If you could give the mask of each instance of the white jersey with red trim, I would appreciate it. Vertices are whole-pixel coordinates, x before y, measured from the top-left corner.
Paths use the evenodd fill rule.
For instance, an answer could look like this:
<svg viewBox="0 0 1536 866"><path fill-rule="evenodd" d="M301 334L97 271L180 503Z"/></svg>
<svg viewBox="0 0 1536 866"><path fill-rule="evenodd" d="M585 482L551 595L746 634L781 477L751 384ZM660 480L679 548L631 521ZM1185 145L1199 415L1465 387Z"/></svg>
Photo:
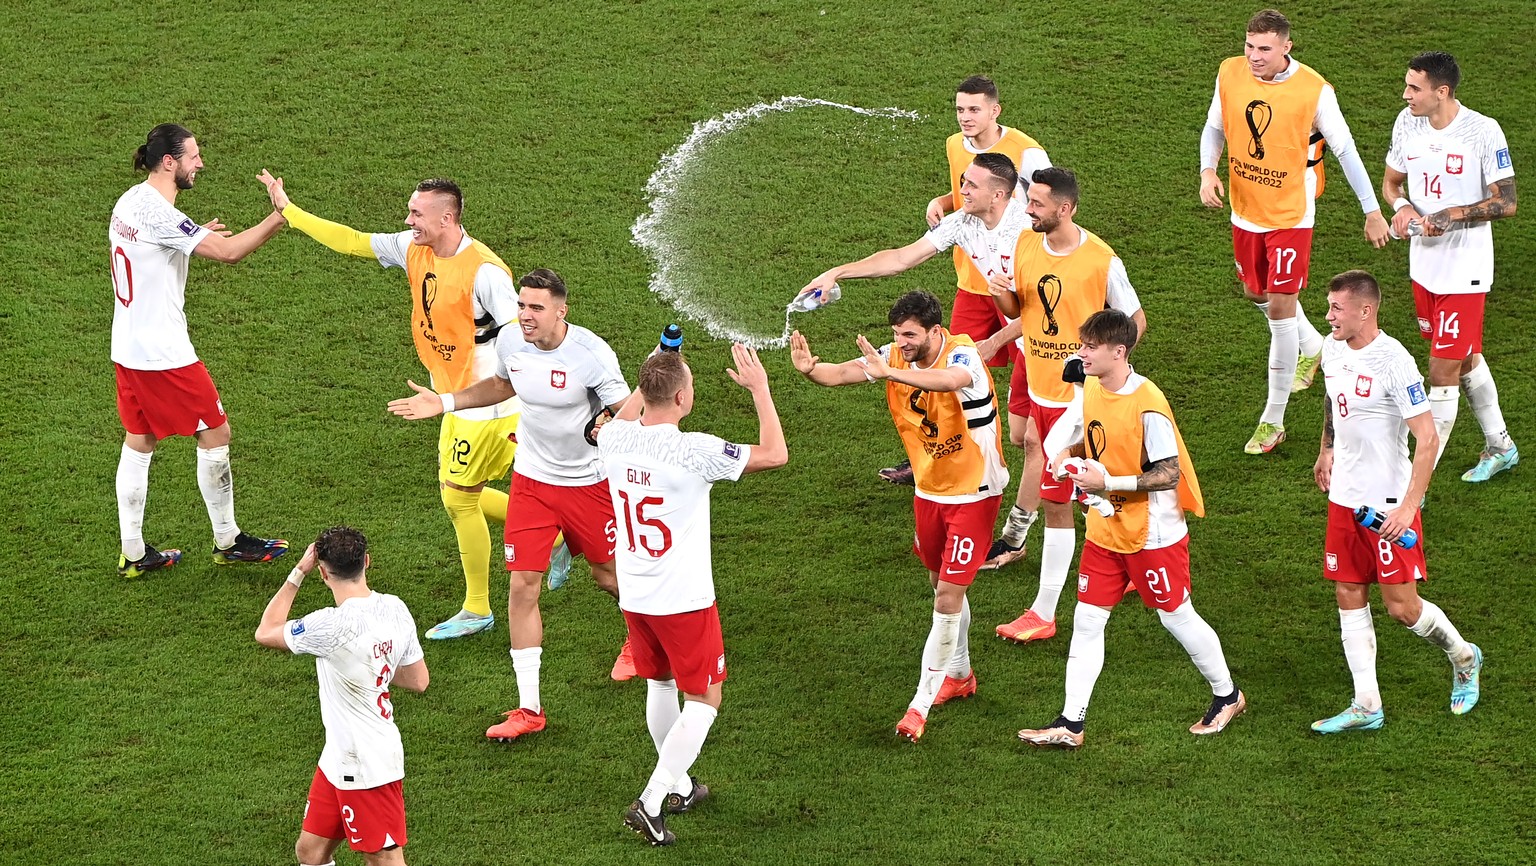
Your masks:
<svg viewBox="0 0 1536 866"><path fill-rule="evenodd" d="M334 607L323 608L286 624L283 637L291 653L315 655L322 718L327 736L318 766L335 788L346 790L373 788L404 778L403 749L388 688L396 670L424 658L413 619L405 604L396 596L372 591L367 597L351 598Z"/></svg>
<svg viewBox="0 0 1536 866"><path fill-rule="evenodd" d="M617 524L616 565L621 610L648 615L669 615L707 608L715 602L712 574L710 494L714 481L739 480L750 458L751 447L699 432L681 432L676 425L614 420L604 427L599 437L599 450L605 465Z"/></svg>
<svg viewBox="0 0 1536 866"><path fill-rule="evenodd" d="M1403 185L1413 206L1426 217L1447 208L1470 205L1488 198L1492 184L1514 175L1508 143L1498 122L1461 104L1453 120L1443 129L1435 129L1426 117L1416 117L1405 107L1394 124L1391 147L1386 159L1387 166L1408 176ZM1455 223L1451 229L1439 237L1412 236L1410 250L1410 278L1434 294L1481 294L1490 290L1494 269L1493 236L1491 222Z"/></svg>
<svg viewBox="0 0 1536 866"><path fill-rule="evenodd" d="M1406 420L1431 411L1423 381L1412 357L1399 341L1382 332L1367 345L1357 350L1331 336L1325 339L1321 361L1334 431L1334 446L1329 501L1351 509L1364 505L1387 510L1402 504L1412 473Z"/></svg>
<svg viewBox="0 0 1536 866"><path fill-rule="evenodd" d="M108 235L112 283L116 298L111 338L111 359L126 368L149 371L173 369L192 364L199 360L190 340L184 308L190 254L210 232L182 212L146 181L129 189L119 198L112 211Z"/></svg>
<svg viewBox="0 0 1536 866"><path fill-rule="evenodd" d="M1011 199L997 225L989 230L982 219L958 209L943 218L938 225L925 234L924 238L941 253L957 245L965 251L981 274L988 278L997 273L1011 276L1013 272L1013 257L1020 235L1031 230L1031 223L1024 204L1017 199Z"/></svg>

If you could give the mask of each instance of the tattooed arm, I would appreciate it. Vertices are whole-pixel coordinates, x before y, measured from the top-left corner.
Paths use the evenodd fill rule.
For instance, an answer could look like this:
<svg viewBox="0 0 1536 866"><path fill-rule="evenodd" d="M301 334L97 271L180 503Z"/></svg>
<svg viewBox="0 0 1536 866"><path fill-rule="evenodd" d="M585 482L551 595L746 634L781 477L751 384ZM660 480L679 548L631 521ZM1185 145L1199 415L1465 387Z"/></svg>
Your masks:
<svg viewBox="0 0 1536 866"><path fill-rule="evenodd" d="M1507 177L1490 185L1490 195L1485 199L1470 205L1446 208L1426 218L1426 235L1435 236L1452 229L1457 222L1471 223L1492 221L1516 215L1517 197L1514 177Z"/></svg>
<svg viewBox="0 0 1536 866"><path fill-rule="evenodd" d="M1314 473L1315 479L1320 489L1326 492L1330 489L1334 442L1333 404L1325 397L1325 416L1319 455L1314 467Z"/></svg>
<svg viewBox="0 0 1536 866"><path fill-rule="evenodd" d="M1172 489L1176 488L1181 476L1181 472L1178 456L1174 456L1151 462L1136 479L1136 491L1155 491Z"/></svg>

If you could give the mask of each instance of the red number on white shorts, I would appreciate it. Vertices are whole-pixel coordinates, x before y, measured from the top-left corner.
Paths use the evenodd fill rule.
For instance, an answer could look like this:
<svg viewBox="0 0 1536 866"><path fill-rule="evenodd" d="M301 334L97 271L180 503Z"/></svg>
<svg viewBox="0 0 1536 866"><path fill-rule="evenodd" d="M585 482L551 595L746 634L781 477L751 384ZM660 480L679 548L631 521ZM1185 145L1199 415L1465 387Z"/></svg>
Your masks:
<svg viewBox="0 0 1536 866"><path fill-rule="evenodd" d="M974 552L974 539L953 535L950 539L950 546L951 554L950 561L962 565L967 564L972 560Z"/></svg>
<svg viewBox="0 0 1536 866"><path fill-rule="evenodd" d="M654 529L660 534L660 547L653 547L643 534L638 539L638 547L643 549L652 557L659 557L666 553L672 545L672 532L662 521L645 516L645 510L648 505L662 505L664 500L660 497L644 497L632 506L627 491L620 490L619 496L624 505L622 518L625 524L628 551L637 552L637 543L636 524Z"/></svg>

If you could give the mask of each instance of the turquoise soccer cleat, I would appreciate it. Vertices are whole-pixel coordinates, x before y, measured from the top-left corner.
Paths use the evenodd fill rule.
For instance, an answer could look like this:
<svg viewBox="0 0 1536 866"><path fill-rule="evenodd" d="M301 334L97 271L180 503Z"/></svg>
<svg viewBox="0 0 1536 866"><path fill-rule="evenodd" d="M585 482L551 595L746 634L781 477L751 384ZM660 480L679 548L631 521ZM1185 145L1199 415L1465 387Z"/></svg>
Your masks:
<svg viewBox="0 0 1536 866"><path fill-rule="evenodd" d="M443 640L469 636L493 628L495 620L493 613L482 616L462 609L453 617L428 629L425 635L428 639Z"/></svg>
<svg viewBox="0 0 1536 866"><path fill-rule="evenodd" d="M1323 734L1331 734L1354 730L1378 730L1384 725L1384 711L1380 709L1373 711L1368 711L1357 703L1352 703L1348 709L1332 717L1314 722L1310 727L1314 731Z"/></svg>
<svg viewBox="0 0 1536 866"><path fill-rule="evenodd" d="M1486 482L1494 475L1512 468L1518 464L1519 460L1518 448L1514 445L1501 452L1492 452L1484 451L1475 465L1461 476L1462 481L1474 483Z"/></svg>
<svg viewBox="0 0 1536 866"><path fill-rule="evenodd" d="M1453 677L1453 686L1451 696L1451 711L1455 714L1460 715L1471 711L1476 705L1480 697L1480 676L1483 665L1483 655L1479 647L1472 645L1474 660L1472 664L1467 670L1455 670Z"/></svg>
<svg viewBox="0 0 1536 866"><path fill-rule="evenodd" d="M548 586L550 590L556 590L565 584L569 577L572 564L572 555L568 544L563 543L555 549L552 555L548 572Z"/></svg>

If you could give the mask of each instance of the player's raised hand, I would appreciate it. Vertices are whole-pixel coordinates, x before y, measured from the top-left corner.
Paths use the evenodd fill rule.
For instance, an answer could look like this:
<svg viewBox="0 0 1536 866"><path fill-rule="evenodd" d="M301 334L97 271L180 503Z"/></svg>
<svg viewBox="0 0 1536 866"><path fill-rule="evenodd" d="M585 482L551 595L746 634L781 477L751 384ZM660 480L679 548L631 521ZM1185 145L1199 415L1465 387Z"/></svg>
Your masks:
<svg viewBox="0 0 1536 866"><path fill-rule="evenodd" d="M265 185L275 211L281 212L291 203L284 189L283 180L272 176L268 170L264 169L256 178Z"/></svg>
<svg viewBox="0 0 1536 866"><path fill-rule="evenodd" d="M790 344L792 362L797 371L804 375L809 376L819 362L820 358L812 353L805 338L797 330L791 333Z"/></svg>
<svg viewBox="0 0 1536 866"><path fill-rule="evenodd" d="M1379 209L1367 215L1365 220L1364 231L1367 240L1375 248L1379 249L1385 247L1390 240L1389 226Z"/></svg>
<svg viewBox="0 0 1536 866"><path fill-rule="evenodd" d="M1221 208L1223 203L1224 187L1215 170L1207 169L1201 172L1201 183L1199 191L1200 199L1205 206L1211 208Z"/></svg>
<svg viewBox="0 0 1536 866"><path fill-rule="evenodd" d="M927 206L925 215L927 223L930 228L935 228L942 220L945 214L944 205L944 200L950 196L946 195L936 197L929 202Z"/></svg>
<svg viewBox="0 0 1536 866"><path fill-rule="evenodd" d="M408 379L408 385L417 393L413 396L390 401L387 406L389 412L410 420L417 420L434 417L443 413L443 404L440 396L429 388L425 388Z"/></svg>
<svg viewBox="0 0 1536 866"><path fill-rule="evenodd" d="M819 290L826 291L831 289L837 282L832 270L820 274L796 293L796 298L800 294L810 290Z"/></svg>
<svg viewBox="0 0 1536 866"><path fill-rule="evenodd" d="M731 348L736 367L726 371L734 382L752 392L759 393L768 389L768 378L755 350L740 343L734 343Z"/></svg>
<svg viewBox="0 0 1536 866"><path fill-rule="evenodd" d="M223 237L231 237L233 232L226 229L226 226L216 217L203 225L203 227Z"/></svg>
<svg viewBox="0 0 1536 866"><path fill-rule="evenodd" d="M863 356L861 360L865 367L867 374L874 379L884 379L889 377L890 369L875 347L870 343L864 335L860 334L856 338L856 343Z"/></svg>
<svg viewBox="0 0 1536 866"><path fill-rule="evenodd" d="M314 569L318 563L318 556L315 543L310 543L295 567L301 572L306 575Z"/></svg>

